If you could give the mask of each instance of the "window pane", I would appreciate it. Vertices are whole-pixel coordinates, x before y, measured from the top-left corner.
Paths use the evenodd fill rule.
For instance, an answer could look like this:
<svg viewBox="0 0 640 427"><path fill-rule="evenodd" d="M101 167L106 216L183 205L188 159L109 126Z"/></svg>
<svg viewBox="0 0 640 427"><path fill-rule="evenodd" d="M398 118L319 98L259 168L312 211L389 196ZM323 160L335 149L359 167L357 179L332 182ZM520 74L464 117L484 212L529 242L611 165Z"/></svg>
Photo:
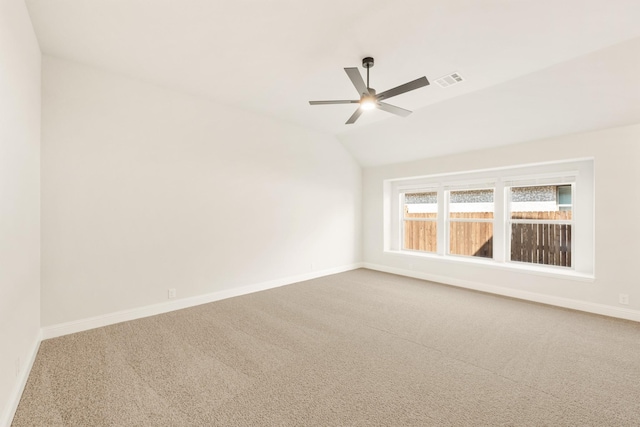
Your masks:
<svg viewBox="0 0 640 427"><path fill-rule="evenodd" d="M494 210L494 193L493 189L484 189L480 190L475 190L453 191L450 192L449 206L450 218L465 218L488 219L492 219Z"/></svg>
<svg viewBox="0 0 640 427"><path fill-rule="evenodd" d="M572 227L568 224L525 224L520 223L511 225L511 260L530 263L550 265L571 267L572 259L571 249Z"/></svg>
<svg viewBox="0 0 640 427"><path fill-rule="evenodd" d="M544 186L510 187L511 197L511 219L517 219L561 220L572 220L571 193L571 186L562 185L564 186ZM562 203L557 199L562 199L562 202L568 201L568 204Z"/></svg>
<svg viewBox="0 0 640 427"><path fill-rule="evenodd" d="M426 221L404 220L404 245L403 249L430 252L437 252L437 221Z"/></svg>
<svg viewBox="0 0 640 427"><path fill-rule="evenodd" d="M437 192L424 192L420 193L415 193L405 194L405 201L404 212L405 218L437 218L438 207L437 200Z"/></svg>
<svg viewBox="0 0 640 427"><path fill-rule="evenodd" d="M491 258L493 257L493 223L489 222L458 222L452 221L450 224L450 245L449 254L464 255Z"/></svg>
<svg viewBox="0 0 640 427"><path fill-rule="evenodd" d="M572 203L572 195L571 186L569 185L565 185L563 186L558 186L558 203L562 205L571 205Z"/></svg>

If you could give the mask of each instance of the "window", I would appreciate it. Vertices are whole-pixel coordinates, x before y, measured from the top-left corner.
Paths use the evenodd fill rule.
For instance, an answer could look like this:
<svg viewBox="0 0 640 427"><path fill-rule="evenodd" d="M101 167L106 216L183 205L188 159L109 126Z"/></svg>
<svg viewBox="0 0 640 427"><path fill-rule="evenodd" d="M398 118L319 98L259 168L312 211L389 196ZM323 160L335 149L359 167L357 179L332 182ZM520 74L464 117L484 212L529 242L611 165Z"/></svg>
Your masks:
<svg viewBox="0 0 640 427"><path fill-rule="evenodd" d="M509 218L510 240L510 261L566 267L572 267L572 233L573 223L571 206L572 194L572 185L549 185L547 186L534 186L510 187L509 191L510 199L510 214Z"/></svg>
<svg viewBox="0 0 640 427"><path fill-rule="evenodd" d="M429 176L389 180L385 182L385 251L416 256L432 257L460 262L475 262L509 268L544 270L548 273L568 274L592 276L594 269L593 160L588 159Z"/></svg>
<svg viewBox="0 0 640 427"><path fill-rule="evenodd" d="M572 200L572 195L573 191L571 185L562 185L557 187L557 196L558 210L562 211L563 210L571 210Z"/></svg>
<svg viewBox="0 0 640 427"><path fill-rule="evenodd" d="M431 191L432 192L404 193L403 238L403 249L428 252L437 252L437 217L438 211L437 192Z"/></svg>
<svg viewBox="0 0 640 427"><path fill-rule="evenodd" d="M494 189L481 189L479 190L461 190L449 192L449 254L493 258L493 230L494 208Z"/></svg>

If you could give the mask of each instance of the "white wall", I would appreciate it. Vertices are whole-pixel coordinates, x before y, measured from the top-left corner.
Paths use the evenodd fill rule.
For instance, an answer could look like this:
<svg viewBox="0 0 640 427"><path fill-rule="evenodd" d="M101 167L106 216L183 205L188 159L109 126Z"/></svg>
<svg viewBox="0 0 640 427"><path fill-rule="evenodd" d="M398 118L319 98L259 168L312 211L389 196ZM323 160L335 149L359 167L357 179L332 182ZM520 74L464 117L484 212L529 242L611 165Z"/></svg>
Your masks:
<svg viewBox="0 0 640 427"><path fill-rule="evenodd" d="M24 2L20 0L0 0L0 425L7 423L12 416L29 363L38 342L40 323L40 171L40 52Z"/></svg>
<svg viewBox="0 0 640 427"><path fill-rule="evenodd" d="M421 277L440 278L444 282L583 309L640 320L640 283L636 266L640 258L640 222L637 217L640 210L640 125L636 125L561 137L413 162L368 168L363 170L363 253L365 264L371 267ZM383 251L383 180L388 179L481 169L531 163L572 159L593 156L595 172L595 251L595 281L589 282L530 274L522 272L395 254ZM627 307L618 303L619 293L630 294L630 303Z"/></svg>
<svg viewBox="0 0 640 427"><path fill-rule="evenodd" d="M354 264L361 260L361 168L335 138L313 132L259 115L70 62L45 56L43 60L42 223L42 323L45 327L167 301L167 289L176 287L178 299Z"/></svg>

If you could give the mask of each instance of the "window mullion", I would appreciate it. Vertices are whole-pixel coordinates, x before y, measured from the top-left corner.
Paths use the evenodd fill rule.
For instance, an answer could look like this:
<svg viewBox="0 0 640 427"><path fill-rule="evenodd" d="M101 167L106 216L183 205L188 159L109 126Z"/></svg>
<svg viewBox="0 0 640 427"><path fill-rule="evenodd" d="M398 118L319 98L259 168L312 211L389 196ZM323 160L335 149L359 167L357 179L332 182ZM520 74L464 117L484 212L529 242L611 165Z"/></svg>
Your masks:
<svg viewBox="0 0 640 427"><path fill-rule="evenodd" d="M494 219L476 218L449 218L450 223L451 222L459 222L478 223L494 223Z"/></svg>
<svg viewBox="0 0 640 427"><path fill-rule="evenodd" d="M505 243L507 234L505 224L506 210L506 206L504 186L504 181L499 180L495 183L494 196L494 215L493 238L493 259L497 262L504 263L506 258L507 249Z"/></svg>
<svg viewBox="0 0 640 427"><path fill-rule="evenodd" d="M404 218L406 213L404 212L406 201L406 194L401 192L400 197L400 205L398 211L398 220L400 232L399 239L400 243L399 247L403 250L406 246L405 241L405 229L406 223Z"/></svg>
<svg viewBox="0 0 640 427"><path fill-rule="evenodd" d="M448 198L444 191L444 187L440 186L438 189L438 211L437 242L437 253L444 256L447 252L448 244L448 226L449 228L448 219Z"/></svg>

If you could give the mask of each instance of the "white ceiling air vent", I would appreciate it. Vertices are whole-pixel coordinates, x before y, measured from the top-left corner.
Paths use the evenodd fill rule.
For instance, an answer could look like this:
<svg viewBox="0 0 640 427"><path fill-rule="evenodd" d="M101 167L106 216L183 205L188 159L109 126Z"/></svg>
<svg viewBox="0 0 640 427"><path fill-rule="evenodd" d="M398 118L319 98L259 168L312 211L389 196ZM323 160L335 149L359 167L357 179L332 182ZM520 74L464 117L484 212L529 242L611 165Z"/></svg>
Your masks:
<svg viewBox="0 0 640 427"><path fill-rule="evenodd" d="M448 75L438 78L436 81L441 87L445 88L450 86L461 82L464 81L464 80L460 74L456 72L455 72Z"/></svg>

